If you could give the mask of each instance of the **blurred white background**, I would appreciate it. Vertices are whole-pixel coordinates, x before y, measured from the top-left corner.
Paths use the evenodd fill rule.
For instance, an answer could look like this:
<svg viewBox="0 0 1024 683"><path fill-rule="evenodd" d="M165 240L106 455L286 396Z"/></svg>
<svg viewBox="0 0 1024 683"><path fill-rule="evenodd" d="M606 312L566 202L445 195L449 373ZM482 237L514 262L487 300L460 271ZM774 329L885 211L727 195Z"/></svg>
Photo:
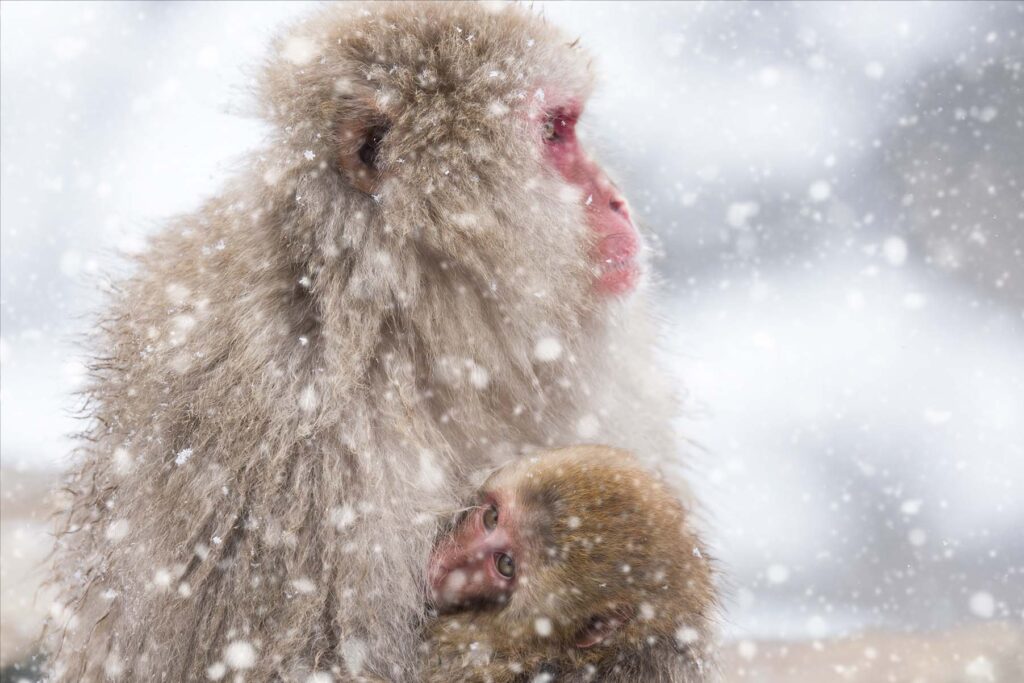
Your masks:
<svg viewBox="0 0 1024 683"><path fill-rule="evenodd" d="M731 598L726 628L733 637L817 638L872 627L925 631L987 620L1024 621L1024 4L1020 3L953 2L932 4L542 4L541 11L591 48L604 77L585 122L590 142L621 181L652 241L666 326L663 349L687 401L679 426L690 439L693 470ZM0 325L0 459L7 470L60 468L71 450L73 392L84 373L75 336L87 329L105 277L119 272L118 253L136 251L167 216L192 209L216 190L243 152L260 144L263 124L246 117L248 80L276 26L308 10L306 3L18 3L0 5L0 197Z"/></svg>

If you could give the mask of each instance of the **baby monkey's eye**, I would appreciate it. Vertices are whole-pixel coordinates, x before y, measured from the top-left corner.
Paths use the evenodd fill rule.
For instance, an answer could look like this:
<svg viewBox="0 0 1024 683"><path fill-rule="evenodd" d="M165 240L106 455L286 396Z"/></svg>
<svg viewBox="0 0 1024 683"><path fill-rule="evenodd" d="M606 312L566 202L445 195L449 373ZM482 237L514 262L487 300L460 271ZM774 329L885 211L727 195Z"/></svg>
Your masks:
<svg viewBox="0 0 1024 683"><path fill-rule="evenodd" d="M498 572L504 577L510 579L514 577L515 573L515 563L512 557L503 553L495 555L495 565Z"/></svg>
<svg viewBox="0 0 1024 683"><path fill-rule="evenodd" d="M483 514L483 523L486 530L491 531L496 527L498 520L498 509L492 505L487 508Z"/></svg>

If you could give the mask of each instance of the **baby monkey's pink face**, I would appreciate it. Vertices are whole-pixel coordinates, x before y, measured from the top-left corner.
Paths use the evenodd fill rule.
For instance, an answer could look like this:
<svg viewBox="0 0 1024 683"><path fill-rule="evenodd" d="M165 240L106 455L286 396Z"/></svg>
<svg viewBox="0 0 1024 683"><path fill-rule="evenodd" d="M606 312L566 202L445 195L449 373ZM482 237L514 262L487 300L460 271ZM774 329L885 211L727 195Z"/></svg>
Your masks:
<svg viewBox="0 0 1024 683"><path fill-rule="evenodd" d="M430 599L441 612L479 605L499 605L508 601L514 592L525 562L521 529L517 516L517 505L514 495L504 495L494 492L484 492L479 505L470 508L438 545L431 556L428 571Z"/></svg>

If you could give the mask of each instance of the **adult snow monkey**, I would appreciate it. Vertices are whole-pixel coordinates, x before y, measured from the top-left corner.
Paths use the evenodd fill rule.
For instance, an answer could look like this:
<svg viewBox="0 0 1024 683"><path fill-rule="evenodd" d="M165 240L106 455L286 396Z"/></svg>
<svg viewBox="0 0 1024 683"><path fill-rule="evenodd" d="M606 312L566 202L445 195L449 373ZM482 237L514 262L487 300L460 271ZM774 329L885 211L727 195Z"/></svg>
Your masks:
<svg viewBox="0 0 1024 683"><path fill-rule="evenodd" d="M587 440L629 448L650 466L666 469L673 442L671 393L652 365L651 331L642 290L641 242L624 197L581 146L575 131L591 88L590 60L580 47L523 6L464 3L329 5L283 33L273 45L256 93L273 131L267 143L215 198L164 227L111 298L98 329L87 406L92 421L66 488L73 493L55 558L60 595L48 633L55 679L195 680L244 673L246 681L304 680L319 673L350 681L369 675L416 681L426 588L422 571L437 531L437 511L455 507L479 473L535 449Z"/></svg>

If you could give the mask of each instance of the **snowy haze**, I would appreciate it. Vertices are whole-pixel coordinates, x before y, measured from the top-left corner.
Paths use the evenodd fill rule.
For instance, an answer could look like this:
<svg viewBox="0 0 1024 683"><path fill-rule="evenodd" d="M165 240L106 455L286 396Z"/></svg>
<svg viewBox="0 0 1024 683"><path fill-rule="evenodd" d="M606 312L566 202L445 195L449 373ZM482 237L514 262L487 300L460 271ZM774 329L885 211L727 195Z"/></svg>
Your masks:
<svg viewBox="0 0 1024 683"><path fill-rule="evenodd" d="M1024 43L1024 4L976 3L918 4L544 4L540 9L591 48L604 78L584 123L588 140L622 183L650 240L666 325L662 350L686 400L678 425L691 441L691 466L731 598L726 628L737 637L831 635L871 625L925 630L988 619L1024 620ZM117 253L137 251L165 217L194 208L216 190L242 152L257 146L265 129L247 117L247 83L275 27L309 9L304 3L253 3L4 4L0 6L2 321L2 462L5 467L56 468L66 461L77 424L70 414L83 366L73 340L88 328L105 277L118 271Z"/></svg>

